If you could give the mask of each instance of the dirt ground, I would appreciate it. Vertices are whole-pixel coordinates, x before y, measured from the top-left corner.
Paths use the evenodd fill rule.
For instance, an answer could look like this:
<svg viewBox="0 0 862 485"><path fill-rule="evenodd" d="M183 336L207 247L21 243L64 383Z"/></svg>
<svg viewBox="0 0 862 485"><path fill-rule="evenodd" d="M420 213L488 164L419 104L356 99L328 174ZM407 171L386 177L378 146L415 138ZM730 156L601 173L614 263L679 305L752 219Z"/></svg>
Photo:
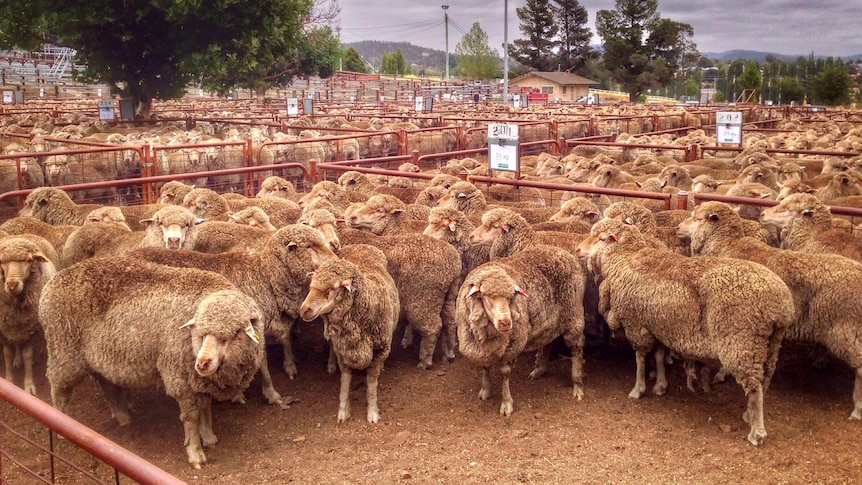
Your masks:
<svg viewBox="0 0 862 485"><path fill-rule="evenodd" d="M527 378L532 362L526 355L518 361L511 382L516 412L509 418L499 416L499 378L495 376L493 398L483 402L478 397L480 371L464 358L423 371L416 369L417 349L394 349L380 381L381 422L374 426L365 421L364 375L355 376L351 402L353 419L346 424L336 424L339 378L325 373L325 353L306 326L297 346L300 374L291 382L280 372L273 372L280 393L299 400L285 409L263 404L257 380L247 392L248 404L220 403L214 407L214 426L220 442L207 452L209 462L198 472L187 465L177 404L158 390L135 393L132 425L120 429L89 380L73 393L70 415L187 482L215 484L510 483L688 483L848 484L862 482L862 422L849 420L853 382L851 370L837 361L823 371L813 370L806 359L808 349L786 346L765 402L767 435L766 445L756 448L745 440L749 427L741 421L746 398L732 379L707 394L688 392L680 363L669 367L670 388L665 396L646 395L637 401L626 396L634 383L634 357L628 344L614 343L609 347L590 347L586 353L586 398L580 402L572 400L568 359L556 359L545 377L534 382ZM47 433L4 403L0 407L1 419L47 443ZM0 429L0 442L44 470L46 461ZM36 483L3 457L3 483ZM112 481L112 471L80 452L70 452L83 466ZM58 483L85 483L81 477L60 466ZM45 377L37 380L40 398L50 402ZM281 361L280 349L270 347L271 363Z"/></svg>

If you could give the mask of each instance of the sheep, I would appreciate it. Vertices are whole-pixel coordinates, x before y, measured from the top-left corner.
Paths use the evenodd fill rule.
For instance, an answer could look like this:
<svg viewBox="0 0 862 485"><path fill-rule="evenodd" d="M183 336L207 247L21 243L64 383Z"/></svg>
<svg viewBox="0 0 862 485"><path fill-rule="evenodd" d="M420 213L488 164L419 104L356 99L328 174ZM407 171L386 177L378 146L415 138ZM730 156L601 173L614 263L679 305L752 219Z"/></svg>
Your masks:
<svg viewBox="0 0 862 485"><path fill-rule="evenodd" d="M540 231L534 231L530 225L522 216L507 208L495 208L486 212L482 217L482 224L475 229L469 237L470 244L487 244L491 245L490 254L491 260L511 255L535 244L546 244L562 248L574 252L581 238L575 233L560 233Z"/></svg>
<svg viewBox="0 0 862 485"><path fill-rule="evenodd" d="M764 423L763 400L773 374L781 341L792 320L794 301L787 287L778 277L762 266L746 261L716 258L691 258L651 247L637 228L616 220L604 219L594 225L589 238L583 241L578 250L588 263L591 273L600 280L599 310L614 331L622 328L636 353L637 368L635 385L628 396L637 399L646 391L645 372L645 355L658 347L656 354L657 377L653 392L660 396L667 388L664 366L664 347L677 353L685 359L706 362L718 361L732 372L748 397L748 406L742 418L751 425L747 440L754 445L762 444L767 434Z"/></svg>
<svg viewBox="0 0 862 485"><path fill-rule="evenodd" d="M340 252L341 247L336 228L337 221L334 215L330 212L324 209L318 209L309 211L300 217L299 223L305 225L315 228L323 234L325 243L336 253Z"/></svg>
<svg viewBox="0 0 862 485"><path fill-rule="evenodd" d="M366 231L344 228L338 234L343 249L348 244L360 243L373 245L385 253L388 263L388 269L394 280L400 296L401 318L408 323L401 341L402 348L408 348L412 343L414 330L421 334L418 369L427 369L433 366L433 354L441 330L446 330L446 337L442 340L445 359L454 360L456 331L454 325L454 306L461 273L461 258L457 250L449 244L420 234L406 234L390 236L376 236Z"/></svg>
<svg viewBox="0 0 862 485"><path fill-rule="evenodd" d="M193 185L188 185L179 181L170 181L161 186L160 191L159 203L168 204L181 205L186 195L196 187Z"/></svg>
<svg viewBox="0 0 862 485"><path fill-rule="evenodd" d="M311 191L299 199L298 204L301 207L317 198L322 198L327 200L333 204L339 211L343 212L353 202L363 202L367 200L367 197L357 192L347 191L336 183L329 181L322 181L317 183L313 186Z"/></svg>
<svg viewBox="0 0 862 485"><path fill-rule="evenodd" d="M46 283L52 279L56 272L57 255L49 241L35 235L14 235L0 238L0 274L3 278L3 290L0 294L0 342L3 346L6 380L13 382L13 359L16 349L20 349L24 364L23 390L36 396L36 389L33 377L34 344L40 341L42 332L38 319L38 306L40 297Z"/></svg>
<svg viewBox="0 0 862 485"><path fill-rule="evenodd" d="M85 224L92 223L114 223L131 231L130 227L126 221L126 219L119 207L111 206L105 206L93 210L85 216Z"/></svg>
<svg viewBox="0 0 862 485"><path fill-rule="evenodd" d="M263 197L292 198L296 193L295 189L292 183L282 177L274 176L269 176L261 184L261 188L255 196L259 198Z"/></svg>
<svg viewBox="0 0 862 485"><path fill-rule="evenodd" d="M234 251L215 255L200 253L196 251L167 251L150 249L137 251L130 254L150 261L174 266L204 269L223 275L241 290L255 299L263 312L265 335L280 340L284 350L283 369L291 380L298 374L290 338L290 331L298 315L299 307L309 280L308 274L325 261L336 257L325 243L321 233L309 227L297 224L286 226L275 232L257 252ZM265 365L261 367L263 392L269 403L277 403L281 399L273 387L268 369Z"/></svg>
<svg viewBox="0 0 862 485"><path fill-rule="evenodd" d="M436 186L430 186L425 188L418 194L414 204L418 205L422 205L430 207L436 207L440 199L448 192L447 188L441 185Z"/></svg>
<svg viewBox="0 0 862 485"><path fill-rule="evenodd" d="M80 226L74 225L51 225L33 217L14 217L0 225L0 230L4 231L7 235L32 234L45 238L53 247L58 255L62 254L67 238Z"/></svg>
<svg viewBox="0 0 862 485"><path fill-rule="evenodd" d="M343 249L342 258L324 262L311 276L308 293L300 307L300 317L308 323L319 317L323 320L325 338L330 342L341 371L341 379L337 423L344 423L351 418L349 392L353 370L366 370L367 400L367 419L369 423L378 423L380 418L377 401L378 379L384 363L390 352L393 335L399 316L399 294L392 278L387 271L387 260L383 252L373 246L355 245Z"/></svg>
<svg viewBox="0 0 862 485"><path fill-rule="evenodd" d="M207 459L202 447L214 445L218 440L212 429L211 399L227 400L248 387L263 357L261 311L254 302L218 274L194 269L176 268L121 257L89 260L60 272L44 287L39 307L39 320L43 328L48 351L47 373L54 407L65 412L73 390L84 377L92 375L107 401L113 416L122 427L130 422L125 389L164 386L165 392L179 403L188 462L198 470Z"/></svg>
<svg viewBox="0 0 862 485"><path fill-rule="evenodd" d="M664 186L669 187L675 187L685 191L691 191L693 182L689 170L684 167L676 165L667 165L661 172L659 178L664 182Z"/></svg>
<svg viewBox="0 0 862 485"><path fill-rule="evenodd" d="M259 207L264 210L269 217L272 224L276 227L282 227L286 225L295 223L301 212L299 206L294 202L284 199L270 197L247 199L228 199L210 189L202 188L192 190L184 197L182 205L192 211L196 216L209 221L228 221L231 213L253 206Z"/></svg>
<svg viewBox="0 0 862 485"><path fill-rule="evenodd" d="M862 239L844 230L834 228L830 209L812 194L795 194L782 200L780 204L764 210L761 214L761 220L763 224L776 226L781 231L781 248L811 253L828 253L839 254L862 263Z"/></svg>
<svg viewBox="0 0 862 485"><path fill-rule="evenodd" d="M86 220L86 216L93 210L98 209L105 206L98 204L76 204L65 191L51 187L41 187L32 191L26 198L23 206L17 215L34 217L44 222L54 225L83 225ZM120 209L132 230L144 230L146 223L140 222L147 219L164 206L163 204L144 204L146 205L123 206Z"/></svg>
<svg viewBox="0 0 862 485"><path fill-rule="evenodd" d="M815 193L817 189L815 189L798 178L791 178L783 182L776 197L776 200L780 201L794 194L801 193Z"/></svg>
<svg viewBox="0 0 862 485"><path fill-rule="evenodd" d="M377 194L384 194L393 195L405 203L412 203L423 189L417 188L388 187L378 186L374 186L364 173L354 171L346 171L338 178L338 184L347 191L357 193L366 198L370 197Z"/></svg>
<svg viewBox="0 0 862 485"><path fill-rule="evenodd" d="M43 166L47 185L58 186L85 184L108 181L116 178L116 173L106 173L100 169L101 162L99 154L93 154L89 157L85 155L77 155L55 154L46 157ZM119 194L115 187L96 187L87 189L71 191L71 197L74 201L93 200L105 200L111 203L119 202Z"/></svg>
<svg viewBox="0 0 862 485"><path fill-rule="evenodd" d="M725 182L722 180L717 180L707 174L697 175L694 179L693 178L691 191L697 193L715 193L719 192L720 188Z"/></svg>
<svg viewBox="0 0 862 485"><path fill-rule="evenodd" d="M743 236L740 218L728 205L716 202L708 202L695 209L691 217L679 225L679 233L690 238L692 254L744 259L762 264L779 276L789 287L796 305L794 323L788 330L786 338L790 340L820 344L849 365L856 373L853 395L854 407L851 419L862 419L862 341L859 337L862 318L862 301L857 297L862 288L862 264L839 255L829 254L810 254L774 248L760 241Z"/></svg>
<svg viewBox="0 0 862 485"><path fill-rule="evenodd" d="M247 225L251 227L263 229L270 232L276 231L277 229L270 221L269 217L264 210L256 206L251 206L239 211L229 214L229 222L242 225Z"/></svg>
<svg viewBox="0 0 862 485"><path fill-rule="evenodd" d="M490 396L490 369L492 365L499 369L502 379L502 401L499 412L502 416L510 416L515 409L509 386L509 379L514 361L521 353L537 351L535 367L530 374L530 379L537 379L547 371L548 344L561 335L572 352L571 376L573 383L573 397L579 400L584 398L583 365L584 329L584 314L583 303L585 279L579 262L574 256L560 249L541 245L526 249L510 257L486 263L471 271L460 288L456 304L456 316L460 352L483 370L479 398L486 401Z"/></svg>
<svg viewBox="0 0 862 485"><path fill-rule="evenodd" d="M817 198L824 202L828 202L839 197L845 197L857 195L862 195L862 175L856 172L840 172L831 176L827 185L817 190L815 194Z"/></svg>
<svg viewBox="0 0 862 485"><path fill-rule="evenodd" d="M567 222L575 220L581 220L591 224L600 219L601 214L598 206L591 201L583 197L575 197L564 202L557 213L551 216L549 222Z"/></svg>
<svg viewBox="0 0 862 485"><path fill-rule="evenodd" d="M741 171L735 180L735 183L739 184L746 183L759 183L764 185L775 191L779 191L779 185L775 171L769 168L757 165L749 165Z"/></svg>
<svg viewBox="0 0 862 485"><path fill-rule="evenodd" d="M394 196L386 194L378 194L369 198L366 203L350 212L350 217L344 217L351 227L366 229L377 235L392 235L421 232L427 224L420 219L412 219L408 213L408 206L402 201ZM427 213L424 218L427 220Z"/></svg>
<svg viewBox="0 0 862 485"><path fill-rule="evenodd" d="M676 227L667 227L658 225L651 211L640 205L628 202L617 202L606 208L603 214L604 218L609 219L615 219L638 228L643 235L656 238L665 247L679 254L685 255L689 255L690 251L687 241L682 241L677 235Z"/></svg>
<svg viewBox="0 0 862 485"><path fill-rule="evenodd" d="M426 236L449 243L458 250L461 255L462 267L462 277L466 277L467 274L480 265L490 261L490 245L472 245L468 238L475 228L474 224L461 212L451 207L436 207L431 210L428 220L428 225L422 233Z"/></svg>
<svg viewBox="0 0 862 485"><path fill-rule="evenodd" d="M777 196L777 192L759 183L739 183L731 186L725 195L746 198L773 199ZM759 206L743 204L734 204L740 215L745 219L756 221L758 220L763 207Z"/></svg>

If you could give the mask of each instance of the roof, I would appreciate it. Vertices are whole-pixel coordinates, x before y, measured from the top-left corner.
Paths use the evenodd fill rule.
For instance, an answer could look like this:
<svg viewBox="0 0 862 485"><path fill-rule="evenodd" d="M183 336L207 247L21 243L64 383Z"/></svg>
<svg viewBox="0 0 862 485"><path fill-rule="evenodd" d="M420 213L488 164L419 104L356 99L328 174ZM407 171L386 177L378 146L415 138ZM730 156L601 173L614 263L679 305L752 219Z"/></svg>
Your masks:
<svg viewBox="0 0 862 485"><path fill-rule="evenodd" d="M533 71L518 77L510 81L512 83L525 79L532 76L547 80L560 85L599 85L599 82L593 81L578 75L570 73L554 71L550 72Z"/></svg>

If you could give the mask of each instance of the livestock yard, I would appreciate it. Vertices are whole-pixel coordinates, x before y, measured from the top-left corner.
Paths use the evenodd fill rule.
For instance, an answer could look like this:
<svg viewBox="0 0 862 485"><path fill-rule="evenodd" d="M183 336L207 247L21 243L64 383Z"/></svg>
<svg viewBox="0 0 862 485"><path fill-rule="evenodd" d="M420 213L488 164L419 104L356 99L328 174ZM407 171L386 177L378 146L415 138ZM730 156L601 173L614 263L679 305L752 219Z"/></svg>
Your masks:
<svg viewBox="0 0 862 485"><path fill-rule="evenodd" d="M467 102L420 84L365 85L365 81L345 80L321 97L304 88L265 100L196 98L154 104L150 120L101 120L96 99L33 100L0 108L0 230L0 252L5 283L0 304L0 332L7 380L22 389L185 482L220 483L857 483L862 472L859 455L862 395L862 112L778 106L702 106L533 104L523 108ZM115 469L62 437L5 400L0 405L0 483L40 483L26 469L58 483L114 482ZM517 125L519 166L516 173L489 168L488 124ZM725 112L740 113L740 143L719 143L728 136ZM49 459L22 436L71 460L82 470ZM433 111L417 111L414 99L433 95ZM284 96L299 98L300 113L287 113Z"/></svg>

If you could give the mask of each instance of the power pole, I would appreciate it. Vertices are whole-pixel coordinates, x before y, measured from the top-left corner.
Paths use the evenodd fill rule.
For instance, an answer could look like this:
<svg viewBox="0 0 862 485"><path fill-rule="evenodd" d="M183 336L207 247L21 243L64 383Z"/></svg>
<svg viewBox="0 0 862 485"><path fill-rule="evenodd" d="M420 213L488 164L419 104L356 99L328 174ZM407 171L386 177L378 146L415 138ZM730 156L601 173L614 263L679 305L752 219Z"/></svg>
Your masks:
<svg viewBox="0 0 862 485"><path fill-rule="evenodd" d="M445 55L445 76L444 80L448 81L449 77L449 61L448 38L448 5L441 5L444 12L445 36L445 48L446 46Z"/></svg>
<svg viewBox="0 0 862 485"><path fill-rule="evenodd" d="M504 64L503 73L503 104L504 106L508 104L508 89L509 81L508 74L509 76L508 61L509 58L508 53L508 0L504 0L504 32L503 55Z"/></svg>

